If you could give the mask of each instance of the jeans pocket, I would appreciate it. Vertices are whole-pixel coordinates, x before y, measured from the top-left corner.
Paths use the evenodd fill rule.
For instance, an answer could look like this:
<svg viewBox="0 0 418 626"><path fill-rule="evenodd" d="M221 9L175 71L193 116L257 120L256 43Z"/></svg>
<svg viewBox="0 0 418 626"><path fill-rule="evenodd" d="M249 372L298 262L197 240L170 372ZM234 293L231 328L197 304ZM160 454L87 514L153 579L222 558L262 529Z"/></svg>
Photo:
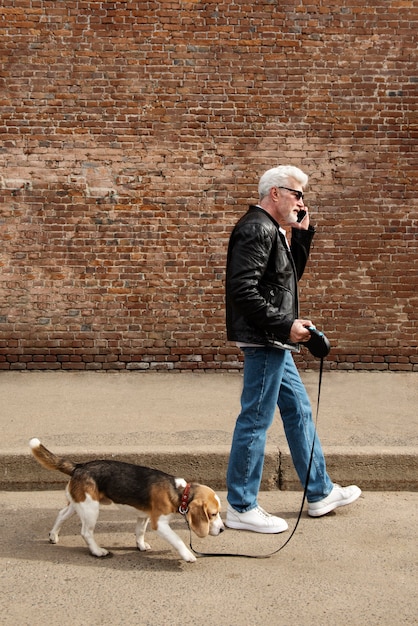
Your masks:
<svg viewBox="0 0 418 626"><path fill-rule="evenodd" d="M246 359L247 358L255 357L259 349L255 347L243 347L242 350Z"/></svg>

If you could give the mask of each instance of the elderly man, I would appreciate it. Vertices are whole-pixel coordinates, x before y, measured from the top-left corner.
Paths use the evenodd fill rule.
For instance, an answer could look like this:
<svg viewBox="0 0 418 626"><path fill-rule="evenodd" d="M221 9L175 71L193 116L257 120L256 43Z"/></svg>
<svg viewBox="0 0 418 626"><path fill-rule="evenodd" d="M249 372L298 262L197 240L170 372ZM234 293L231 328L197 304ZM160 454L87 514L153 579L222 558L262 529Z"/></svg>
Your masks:
<svg viewBox="0 0 418 626"><path fill-rule="evenodd" d="M291 353L299 351L299 343L309 340L312 320L299 317L298 294L298 282L304 271L315 230L310 224L309 212L304 202L304 189L308 181L307 175L295 166L279 166L265 172L259 182L259 204L250 207L234 228L229 241L226 278L226 310L228 339L236 342L244 353L244 379L240 412L235 425L227 474L228 501L226 524L229 528L249 530L261 533L280 533L288 528L286 521L263 510L257 500L262 475L267 431L272 423L277 404L280 411L293 462L301 483L305 486L315 430L310 402ZM333 483L328 475L320 442L316 437L307 493L308 515L315 517L322 516L338 507L352 503L360 496L361 491L357 486L341 487ZM291 226L292 232L290 246L287 240L285 228Z"/></svg>

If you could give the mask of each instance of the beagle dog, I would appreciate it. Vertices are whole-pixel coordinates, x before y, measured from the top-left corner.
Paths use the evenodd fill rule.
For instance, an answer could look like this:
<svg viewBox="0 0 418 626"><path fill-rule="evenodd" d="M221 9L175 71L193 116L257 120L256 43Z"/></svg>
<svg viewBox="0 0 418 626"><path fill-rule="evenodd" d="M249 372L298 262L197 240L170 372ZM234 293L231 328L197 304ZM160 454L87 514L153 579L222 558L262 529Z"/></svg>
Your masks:
<svg viewBox="0 0 418 626"><path fill-rule="evenodd" d="M68 505L59 512L49 536L50 543L57 543L62 524L76 512L81 520L81 534L87 545L91 554L97 557L104 557L110 554L108 550L99 546L94 539L94 531L99 513L99 505L114 503L131 506L137 514L136 533L136 543L139 550L143 551L152 549L144 539L147 524L151 520L151 527L174 548L178 551L182 559L188 562L195 562L196 558L180 538L171 528L169 524L174 513L179 512L185 516L190 527L200 538L219 535L225 528L220 515L220 499L212 489L207 486L196 483L190 483L158 470L123 462L111 460L95 460L83 463L75 463L67 459L57 456L44 447L37 438L32 438L29 444L35 459L45 468L59 471L71 477L66 489Z"/></svg>

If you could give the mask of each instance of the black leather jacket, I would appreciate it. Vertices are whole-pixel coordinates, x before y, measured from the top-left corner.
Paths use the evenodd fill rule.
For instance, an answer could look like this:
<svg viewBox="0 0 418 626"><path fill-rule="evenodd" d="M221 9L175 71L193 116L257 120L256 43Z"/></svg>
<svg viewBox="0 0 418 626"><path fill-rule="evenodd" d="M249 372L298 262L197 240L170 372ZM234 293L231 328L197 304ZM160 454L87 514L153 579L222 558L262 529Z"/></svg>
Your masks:
<svg viewBox="0 0 418 626"><path fill-rule="evenodd" d="M246 343L268 345L295 350L299 350L299 345L289 341L290 330L294 320L299 317L298 288L297 284L305 268L315 230L311 225L308 230L292 229L291 249L288 248L285 237L279 230L279 225L262 207L250 206L248 212L238 221L231 235L228 248L226 279L226 310L227 336L229 340Z"/></svg>

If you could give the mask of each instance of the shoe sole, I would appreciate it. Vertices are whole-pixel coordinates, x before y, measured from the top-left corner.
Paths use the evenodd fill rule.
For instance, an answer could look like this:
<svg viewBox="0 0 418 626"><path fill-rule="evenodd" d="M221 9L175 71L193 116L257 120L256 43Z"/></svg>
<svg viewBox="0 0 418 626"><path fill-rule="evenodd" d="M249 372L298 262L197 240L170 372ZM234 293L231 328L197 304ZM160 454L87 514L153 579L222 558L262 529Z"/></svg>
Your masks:
<svg viewBox="0 0 418 626"><path fill-rule="evenodd" d="M225 524L228 528L236 530L245 530L258 533L265 534L278 534L287 530L288 530L288 526L286 523L286 527L275 527L267 528L257 527L245 524L238 522L230 522L226 519Z"/></svg>
<svg viewBox="0 0 418 626"><path fill-rule="evenodd" d="M362 493L359 488L359 491L354 493L349 499L331 503L320 509L314 510L310 510L308 506L308 515L311 517L319 517L325 515L330 512L340 507L348 505L352 503L358 499Z"/></svg>

